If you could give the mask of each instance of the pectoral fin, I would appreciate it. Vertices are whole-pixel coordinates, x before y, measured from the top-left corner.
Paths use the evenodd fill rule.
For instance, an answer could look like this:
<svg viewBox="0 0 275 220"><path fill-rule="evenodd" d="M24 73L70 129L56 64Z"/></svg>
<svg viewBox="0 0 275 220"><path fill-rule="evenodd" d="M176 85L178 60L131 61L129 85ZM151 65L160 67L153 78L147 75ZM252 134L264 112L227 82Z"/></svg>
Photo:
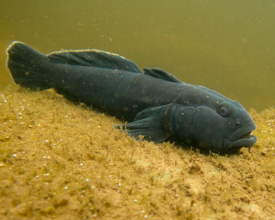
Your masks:
<svg viewBox="0 0 275 220"><path fill-rule="evenodd" d="M164 106L148 108L144 110L137 114L135 121L129 123L125 125L121 125L115 126L118 128L122 127L124 131L127 130L127 133L131 136L138 138L140 135L144 137L144 140L151 141L155 141L153 142L158 143L166 141L170 138L170 135L165 132L164 127L163 114L169 105L164 105Z"/></svg>

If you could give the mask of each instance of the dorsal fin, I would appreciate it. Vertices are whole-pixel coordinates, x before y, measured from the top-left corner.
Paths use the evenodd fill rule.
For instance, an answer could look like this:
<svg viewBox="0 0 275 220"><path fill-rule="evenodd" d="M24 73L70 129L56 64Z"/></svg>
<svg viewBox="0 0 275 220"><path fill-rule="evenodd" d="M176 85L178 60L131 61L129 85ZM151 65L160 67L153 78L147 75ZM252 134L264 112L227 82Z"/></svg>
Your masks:
<svg viewBox="0 0 275 220"><path fill-rule="evenodd" d="M47 56L50 61L56 63L61 63L75 65L80 65L96 67L103 68L116 69L129 71L138 73L142 73L142 72L137 65L133 62L117 54L95 49L88 49L86 50L72 50L56 51L49 54Z"/></svg>
<svg viewBox="0 0 275 220"><path fill-rule="evenodd" d="M159 78L164 80L178 83L182 83L181 81L171 74L159 68L144 68L144 71L146 75L149 75L156 78Z"/></svg>

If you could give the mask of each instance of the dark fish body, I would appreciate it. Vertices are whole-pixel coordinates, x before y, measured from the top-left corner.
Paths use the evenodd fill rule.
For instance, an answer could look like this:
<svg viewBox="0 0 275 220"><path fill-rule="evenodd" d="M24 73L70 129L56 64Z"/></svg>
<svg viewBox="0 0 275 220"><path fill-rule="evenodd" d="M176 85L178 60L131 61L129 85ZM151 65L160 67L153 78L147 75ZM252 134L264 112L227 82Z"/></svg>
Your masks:
<svg viewBox="0 0 275 220"><path fill-rule="evenodd" d="M182 85L175 88L175 83L163 83L163 80L157 79L144 74L145 73L135 73L128 71L107 69L103 71L99 68L83 66L70 66L62 68L64 71L60 78L55 78L55 73L45 78L52 83L52 87L54 88L62 94L70 96L70 95L84 103L94 106L111 114L122 118L128 121L133 121L137 113L149 107L158 106L171 103L176 99L177 91ZM53 72L58 72L65 64L58 64L53 68ZM168 91L165 93L162 91Z"/></svg>
<svg viewBox="0 0 275 220"><path fill-rule="evenodd" d="M14 42L7 48L7 65L15 82L25 87L42 90L50 88L54 88L59 93L72 100L77 100L93 106L110 114L124 119L130 123L122 127L131 135L137 138L140 134L148 141L162 142L170 139L174 141L197 145L211 149L224 150L233 147L252 146L258 138L250 134L252 130L256 129L256 125L245 109L238 102L231 100L217 92L202 86L197 86L182 82L170 74L158 68L144 68L144 73L131 61L119 55L99 50L69 50L53 52L45 56L22 42Z"/></svg>

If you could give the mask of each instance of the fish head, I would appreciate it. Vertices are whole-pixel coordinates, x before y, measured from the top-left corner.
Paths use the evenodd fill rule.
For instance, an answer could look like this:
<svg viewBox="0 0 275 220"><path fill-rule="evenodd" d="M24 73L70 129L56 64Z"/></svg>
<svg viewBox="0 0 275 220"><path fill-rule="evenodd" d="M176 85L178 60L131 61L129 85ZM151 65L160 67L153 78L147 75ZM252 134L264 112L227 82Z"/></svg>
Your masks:
<svg viewBox="0 0 275 220"><path fill-rule="evenodd" d="M192 124L190 128L190 136L194 142L196 142L200 147L222 151L231 148L250 147L257 141L257 137L250 133L257 128L253 120L249 114L242 105L235 101L230 101L228 102L223 102L216 105L214 109L207 106L200 106L195 109L193 120Z"/></svg>

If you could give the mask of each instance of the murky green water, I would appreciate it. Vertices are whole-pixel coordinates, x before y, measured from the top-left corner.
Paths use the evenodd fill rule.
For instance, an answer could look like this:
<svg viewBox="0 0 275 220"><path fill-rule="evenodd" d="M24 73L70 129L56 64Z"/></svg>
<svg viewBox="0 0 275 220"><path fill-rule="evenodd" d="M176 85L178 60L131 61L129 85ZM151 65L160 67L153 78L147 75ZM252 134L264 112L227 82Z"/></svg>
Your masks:
<svg viewBox="0 0 275 220"><path fill-rule="evenodd" d="M184 82L203 85L222 93L230 98L237 100L247 108L254 108L259 111L275 105L275 2L267 0L263 1L212 0L156 1L149 1L141 0L137 1L121 0L109 1L91 0L41 1L34 0L30 1L0 1L0 50L0 80L3 85L11 82L5 66L5 49L9 43L15 40L23 41L44 53L48 53L54 50L71 49L96 48L118 53L134 61L141 67L160 67L172 73Z"/></svg>

